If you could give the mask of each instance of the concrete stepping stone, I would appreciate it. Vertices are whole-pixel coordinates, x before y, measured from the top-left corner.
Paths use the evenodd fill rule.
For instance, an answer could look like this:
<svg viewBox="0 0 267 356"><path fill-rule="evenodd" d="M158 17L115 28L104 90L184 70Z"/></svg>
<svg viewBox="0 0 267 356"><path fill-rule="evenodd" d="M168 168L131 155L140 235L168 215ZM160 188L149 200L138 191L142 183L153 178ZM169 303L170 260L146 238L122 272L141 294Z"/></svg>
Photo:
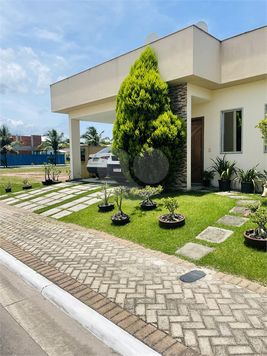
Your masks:
<svg viewBox="0 0 267 356"><path fill-rule="evenodd" d="M218 192L214 193L217 195L224 196L231 196L239 193L231 191L227 192L228 191L225 192Z"/></svg>
<svg viewBox="0 0 267 356"><path fill-rule="evenodd" d="M70 211L75 212L79 211L88 207L88 205L82 204L78 204L74 206L69 208Z"/></svg>
<svg viewBox="0 0 267 356"><path fill-rule="evenodd" d="M30 202L19 202L21 203L14 205L17 207L21 208L25 207L25 206L30 204Z"/></svg>
<svg viewBox="0 0 267 356"><path fill-rule="evenodd" d="M51 201L46 203L45 205L48 206L54 205L58 203L62 203L62 200L61 199L57 199L55 200L51 200Z"/></svg>
<svg viewBox="0 0 267 356"><path fill-rule="evenodd" d="M0 202L2 202L9 205L10 204L12 204L16 202L20 202L20 200L15 198L7 198L9 199L5 199Z"/></svg>
<svg viewBox="0 0 267 356"><path fill-rule="evenodd" d="M74 201L67 203L60 206L61 209L67 209L74 206L78 204L77 201Z"/></svg>
<svg viewBox="0 0 267 356"><path fill-rule="evenodd" d="M237 200L236 203L237 205L241 205L245 206L247 204L252 204L256 205L261 203L260 202L259 200Z"/></svg>
<svg viewBox="0 0 267 356"><path fill-rule="evenodd" d="M245 199L249 200L253 198L245 196L240 195L239 197L238 195L232 196L233 195L229 196L229 198L236 199Z"/></svg>
<svg viewBox="0 0 267 356"><path fill-rule="evenodd" d="M229 215L228 215L223 216L223 217L216 221L217 223L222 224L233 226L239 227L242 226L245 222L249 220L248 218L241 217Z"/></svg>
<svg viewBox="0 0 267 356"><path fill-rule="evenodd" d="M73 212L65 210L62 211L54 215L50 216L51 217L57 219L58 219L65 216L72 214Z"/></svg>
<svg viewBox="0 0 267 356"><path fill-rule="evenodd" d="M209 226L198 235L197 234L196 239L199 239L214 243L220 243L226 240L233 232L233 231L220 228L214 227Z"/></svg>
<svg viewBox="0 0 267 356"><path fill-rule="evenodd" d="M250 209L247 208L242 206L236 206L229 211L231 213L244 214L246 212L250 213Z"/></svg>
<svg viewBox="0 0 267 356"><path fill-rule="evenodd" d="M176 253L181 255L192 259L197 260L203 257L214 250L214 248L201 245L194 243L189 242L175 252Z"/></svg>
<svg viewBox="0 0 267 356"><path fill-rule="evenodd" d="M40 215L45 216L49 216L57 213L61 211L63 209L59 208L55 208L48 210L40 214Z"/></svg>
<svg viewBox="0 0 267 356"><path fill-rule="evenodd" d="M94 198L92 199L88 199L88 201L85 201L84 204L91 205L101 201L101 199Z"/></svg>

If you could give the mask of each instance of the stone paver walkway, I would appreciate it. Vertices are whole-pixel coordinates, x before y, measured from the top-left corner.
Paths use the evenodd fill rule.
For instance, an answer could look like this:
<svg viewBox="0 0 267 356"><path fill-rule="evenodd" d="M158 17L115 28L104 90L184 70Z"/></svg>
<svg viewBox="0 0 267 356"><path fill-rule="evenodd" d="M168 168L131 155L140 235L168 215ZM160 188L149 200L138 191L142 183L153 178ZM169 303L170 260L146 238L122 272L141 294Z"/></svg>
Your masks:
<svg viewBox="0 0 267 356"><path fill-rule="evenodd" d="M25 192L20 192L16 193L11 197L0 201L9 205L11 204L15 206L32 212L56 204L61 204L60 206L46 210L40 215L49 216L58 219L64 216L66 216L86 208L90 205L101 201L100 198L104 195L100 192L95 192L84 197L78 198L79 195L102 187L98 185L88 184L59 183L59 184ZM74 197L78 197L74 201L64 204L65 201ZM42 197L35 197L42 194ZM55 192L52 190L58 190Z"/></svg>
<svg viewBox="0 0 267 356"><path fill-rule="evenodd" d="M11 206L0 203L0 234L2 247L57 284L154 349L164 356L184 355L253 355L258 356L267 354L267 288L252 282L206 269L202 269L207 276L191 284L180 282L179 277L190 270L198 268L193 264L172 256L150 250L107 234L70 225Z"/></svg>

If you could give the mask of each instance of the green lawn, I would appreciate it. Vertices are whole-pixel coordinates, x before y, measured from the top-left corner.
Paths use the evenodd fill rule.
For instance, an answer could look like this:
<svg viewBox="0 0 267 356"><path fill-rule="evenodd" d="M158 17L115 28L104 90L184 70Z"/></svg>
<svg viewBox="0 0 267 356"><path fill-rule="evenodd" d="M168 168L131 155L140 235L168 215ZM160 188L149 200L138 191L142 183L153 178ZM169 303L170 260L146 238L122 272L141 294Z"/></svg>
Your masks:
<svg viewBox="0 0 267 356"><path fill-rule="evenodd" d="M29 185L32 185L33 188L38 188L43 187L42 182L41 184L40 178L36 178L36 175L43 176L44 181L44 168L40 167L40 168L31 167L29 168L14 168L10 169L2 168L0 170L0 199L2 194L6 194L5 191L6 183L11 182L12 192L7 194L11 194L22 190L23 182L24 178L20 174L26 174L29 181ZM70 167L59 167L62 173L68 171ZM12 176L5 176L8 174L12 174ZM59 178L60 181L60 175Z"/></svg>
<svg viewBox="0 0 267 356"><path fill-rule="evenodd" d="M116 226L111 223L110 216L115 212L101 213L99 212L96 204L78 212L62 218L63 221L106 232L121 238L123 238L151 249L174 255L178 248L182 247L188 242L192 242L216 248L215 250L197 261L188 259L182 256L179 256L193 262L198 265L211 266L220 271L242 276L251 280L259 281L263 283L267 281L266 272L266 252L254 249L245 245L243 234L244 231L256 226L248 220L242 227L232 227L216 223L217 220L229 212L236 204L236 200L226 197L216 195L213 193L188 192L182 193L161 194L161 196L152 200L158 201L158 206L156 210L149 211L145 212L140 209L139 204L140 200L137 198L125 199L123 202L123 211L131 215L131 222L124 226ZM186 222L184 226L180 228L172 230L159 228L157 217L166 212L159 197L174 196L178 198L179 202L179 207L178 212L186 216ZM218 244L195 239L196 236L209 226L219 227L235 231L226 241ZM257 195L255 199L264 200Z"/></svg>

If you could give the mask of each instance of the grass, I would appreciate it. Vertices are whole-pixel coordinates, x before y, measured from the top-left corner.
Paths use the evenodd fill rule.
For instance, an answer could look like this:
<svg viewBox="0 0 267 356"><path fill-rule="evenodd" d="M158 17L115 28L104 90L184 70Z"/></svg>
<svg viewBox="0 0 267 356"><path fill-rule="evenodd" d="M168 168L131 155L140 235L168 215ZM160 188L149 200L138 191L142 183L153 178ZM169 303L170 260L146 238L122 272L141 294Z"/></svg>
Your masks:
<svg viewBox="0 0 267 356"><path fill-rule="evenodd" d="M178 192L152 197L159 204L156 210L142 212L139 206L140 198L123 199L123 211L131 215L131 222L124 226L114 226L109 218L114 212L98 213L97 203L85 209L62 218L60 220L109 233L118 237L123 238L148 248L176 256L176 251L187 243L192 242L215 248L215 250L197 261L181 256L182 258L193 262L197 265L212 267L219 271L238 275L254 281L266 283L267 277L266 252L258 250L245 245L243 234L245 230L255 228L255 224L250 221L246 222L242 227L231 227L216 223L217 220L229 212L236 204L236 200L223 196L219 196L212 193L205 193L198 191L184 193ZM167 230L159 227L157 217L167 212L162 203L161 198L167 196L177 197L179 202L178 212L186 216L186 223L183 227L172 230ZM218 244L195 239L196 236L209 226L219 227L231 230L235 232L223 242ZM11 177L2 176L6 173L14 173L14 169L0 169L1 195L5 193L5 183L10 181L12 185L12 193L6 193L9 197L15 192L22 191L23 178L15 176ZM41 182L33 178L29 178L29 183L35 188L43 187ZM18 173L38 171L43 173L43 168L22 169L15 169ZM39 213L62 204L56 204L36 211ZM80 193L79 198L85 196L98 190L97 188L89 192ZM266 198L248 195L252 198L265 202ZM68 167L59 167L62 172L68 170ZM67 203L78 198L76 197L63 202Z"/></svg>
<svg viewBox="0 0 267 356"><path fill-rule="evenodd" d="M44 176L44 168L39 167L41 168L19 168L13 169L15 168L9 169L1 168L0 171L0 196L6 194L5 192L6 185L9 181L11 184L12 192L7 194L11 194L22 190L23 182L24 178L23 178L19 176L5 176L5 174L24 173L31 173L29 172L39 173L43 174L43 178ZM42 183L37 179L29 175L28 180L29 180L28 184L33 186L31 187L33 188L38 188L43 187ZM69 171L69 167L60 167L61 173ZM59 175L59 179L60 181L60 177Z"/></svg>
<svg viewBox="0 0 267 356"><path fill-rule="evenodd" d="M124 226L116 226L111 223L110 217L115 212L99 213L96 204L78 212L62 218L60 220L89 228L107 232L118 237L123 238L148 248L166 253L166 254L175 255L177 250L188 242L192 242L215 248L215 250L197 261L180 256L199 265L213 267L219 271L238 275L254 281L263 282L267 282L266 271L266 253L247 246L244 243L243 232L256 226L248 220L242 227L234 227L216 223L217 220L229 212L236 204L236 200L221 196L218 196L213 193L206 194L199 192L176 193L167 194L170 196L177 197L179 201L179 207L178 212L186 216L186 223L183 227L172 230L160 228L157 219L162 213L168 212L164 208L160 198L152 198L159 203L157 209L150 211L141 211L138 198L125 199L123 202L123 211L131 215L131 222ZM209 226L219 227L231 230L235 232L223 242L218 244L195 239L196 236ZM260 197L255 195L255 199L265 201ZM166 197L166 194L161 194L161 197Z"/></svg>

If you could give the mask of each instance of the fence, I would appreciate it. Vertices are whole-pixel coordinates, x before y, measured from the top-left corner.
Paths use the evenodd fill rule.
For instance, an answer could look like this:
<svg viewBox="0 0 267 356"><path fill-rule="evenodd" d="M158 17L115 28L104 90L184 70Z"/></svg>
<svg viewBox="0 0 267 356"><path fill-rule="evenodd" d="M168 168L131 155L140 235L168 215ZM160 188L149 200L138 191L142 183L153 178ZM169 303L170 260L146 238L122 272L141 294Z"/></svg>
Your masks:
<svg viewBox="0 0 267 356"><path fill-rule="evenodd" d="M51 163L51 161L49 161L55 157L55 155L51 154L46 155L46 154L37 155L31 154L12 155L8 154L7 157L7 164L8 166L27 165L35 164L36 165L42 165L45 163ZM56 164L64 164L65 162L65 154L58 154L56 160L57 160ZM3 166L3 162L1 160L0 165ZM3 157L5 156L1 155L1 159L5 158Z"/></svg>

